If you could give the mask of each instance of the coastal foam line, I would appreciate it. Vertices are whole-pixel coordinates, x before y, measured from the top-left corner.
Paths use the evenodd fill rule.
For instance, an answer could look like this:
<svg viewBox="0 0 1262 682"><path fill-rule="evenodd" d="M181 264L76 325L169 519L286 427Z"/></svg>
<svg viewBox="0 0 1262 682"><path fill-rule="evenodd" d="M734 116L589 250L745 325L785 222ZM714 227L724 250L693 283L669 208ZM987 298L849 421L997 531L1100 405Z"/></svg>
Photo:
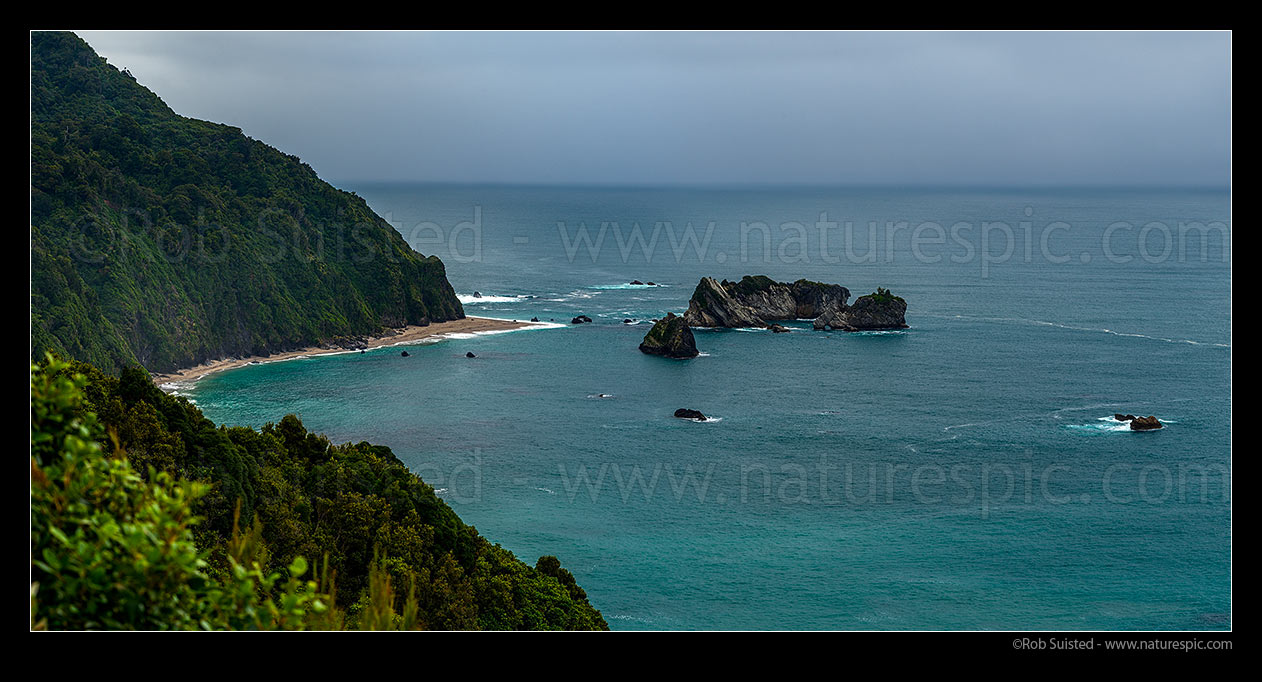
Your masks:
<svg viewBox="0 0 1262 682"><path fill-rule="evenodd" d="M545 294L482 294L478 296L466 293L457 293L456 297L464 305L529 303L530 302L567 302L591 299L605 291L624 290L638 290L666 288L670 285L595 285L572 290L564 294L553 292ZM642 298L637 298L634 300L649 300Z"/></svg>
<svg viewBox="0 0 1262 682"><path fill-rule="evenodd" d="M361 353L361 349L311 349L273 358L256 357L227 360L220 366L210 367L187 378L159 382L158 387L169 394L188 397L186 392L203 378L212 374L245 367L326 356ZM448 340L460 340L519 331L564 328L565 324L549 322L538 322L467 315L465 319L493 321L521 325L513 328L444 332L401 341L381 343L363 348L364 352L404 346L418 346L431 345Z"/></svg>
<svg viewBox="0 0 1262 682"><path fill-rule="evenodd" d="M959 319L988 322L1013 322L1036 326L1045 326L1059 328L1068 330L1108 334L1121 337L1139 338L1177 344L1186 344L1200 346L1231 348L1231 343L1217 343L1184 339L1178 339L1154 336L1136 333L1122 332L1105 328L1084 327L1048 321L1014 317L983 317L963 315L937 315L930 313L918 313L926 316L947 319Z"/></svg>
<svg viewBox="0 0 1262 682"><path fill-rule="evenodd" d="M471 294L461 294L457 293L457 299L464 305L486 303L513 303L524 302L536 299L536 296L530 295L488 295L474 296Z"/></svg>

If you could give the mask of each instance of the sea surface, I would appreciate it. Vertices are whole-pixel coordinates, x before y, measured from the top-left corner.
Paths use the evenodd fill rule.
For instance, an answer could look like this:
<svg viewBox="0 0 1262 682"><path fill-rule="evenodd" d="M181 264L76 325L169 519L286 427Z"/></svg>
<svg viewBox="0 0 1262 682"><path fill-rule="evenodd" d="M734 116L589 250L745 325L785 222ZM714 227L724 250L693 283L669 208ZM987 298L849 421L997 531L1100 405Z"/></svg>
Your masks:
<svg viewBox="0 0 1262 682"><path fill-rule="evenodd" d="M614 629L1219 629L1231 627L1231 423L1230 194L1210 189L583 188L414 185L350 186L423 253L440 255L469 315L556 323L531 330L459 337L408 348L267 363L224 372L180 388L216 422L259 426L292 412L337 442L366 440L388 445L468 522L530 564L543 554L558 555ZM756 330L695 330L701 357L682 361L646 356L636 349L652 319L684 310L700 276L736 279L746 274L840 283L856 297L884 287L908 300L907 331L852 334L811 330L810 321L791 321L788 335ZM1111 419L1115 412L1157 416L1167 427L1140 434ZM674 419L681 406L705 412L705 423ZM583 313L592 324L568 324Z"/></svg>

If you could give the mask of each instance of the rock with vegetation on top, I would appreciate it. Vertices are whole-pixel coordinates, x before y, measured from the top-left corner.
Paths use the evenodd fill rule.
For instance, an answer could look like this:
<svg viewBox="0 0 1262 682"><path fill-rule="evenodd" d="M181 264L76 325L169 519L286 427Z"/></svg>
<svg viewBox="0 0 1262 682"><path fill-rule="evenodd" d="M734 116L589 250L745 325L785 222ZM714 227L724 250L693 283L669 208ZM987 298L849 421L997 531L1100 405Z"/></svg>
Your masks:
<svg viewBox="0 0 1262 682"><path fill-rule="evenodd" d="M694 336L689 326L683 317L670 313L665 317L658 321L645 336L638 348L644 353L679 359L696 357L699 353L696 347Z"/></svg>
<svg viewBox="0 0 1262 682"><path fill-rule="evenodd" d="M900 297L892 295L887 289L878 288L876 293L860 297L851 306L841 306L816 318L814 324L815 329L850 331L867 331L904 329L908 327L905 320L906 302Z"/></svg>

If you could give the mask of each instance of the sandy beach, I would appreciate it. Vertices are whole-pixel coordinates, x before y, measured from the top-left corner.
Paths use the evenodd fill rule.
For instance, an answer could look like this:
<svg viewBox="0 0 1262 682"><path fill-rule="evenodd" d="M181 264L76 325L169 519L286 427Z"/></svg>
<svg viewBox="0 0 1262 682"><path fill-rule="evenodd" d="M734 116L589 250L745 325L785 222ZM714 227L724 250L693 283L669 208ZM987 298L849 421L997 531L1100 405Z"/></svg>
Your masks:
<svg viewBox="0 0 1262 682"><path fill-rule="evenodd" d="M533 326L552 327L557 325L543 322L538 323L469 316L459 320L432 323L427 326L412 325L399 329L395 334L365 339L366 349L372 349L384 346L403 345L429 338L453 334L498 331L509 331ZM214 360L189 368L166 374L152 374L153 383L160 385L173 382L191 382L211 373L235 368L253 363L272 362L306 356L354 352L350 349L338 347L311 347L303 349L264 356L255 356Z"/></svg>

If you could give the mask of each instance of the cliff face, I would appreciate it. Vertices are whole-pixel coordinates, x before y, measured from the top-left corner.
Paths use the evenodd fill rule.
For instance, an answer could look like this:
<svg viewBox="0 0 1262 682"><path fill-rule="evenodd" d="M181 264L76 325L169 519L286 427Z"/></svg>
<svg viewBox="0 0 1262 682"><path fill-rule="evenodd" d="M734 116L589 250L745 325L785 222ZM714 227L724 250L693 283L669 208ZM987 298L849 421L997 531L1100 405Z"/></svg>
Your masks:
<svg viewBox="0 0 1262 682"><path fill-rule="evenodd" d="M844 307L849 299L850 291L845 287L839 285L811 282L803 279L792 283L792 295L796 303L794 319L813 319L828 311Z"/></svg>
<svg viewBox="0 0 1262 682"><path fill-rule="evenodd" d="M689 325L701 327L765 327L769 321L814 318L829 311L844 307L850 295L849 290L839 285L813 282L804 279L791 283L781 283L764 276L745 276L738 282L718 281L713 278L703 278L695 290L684 318Z"/></svg>
<svg viewBox="0 0 1262 682"><path fill-rule="evenodd" d="M691 326L704 327L758 327L766 325L751 307L732 295L725 286L728 282L721 284L713 278L706 277L701 280L695 290L683 319Z"/></svg>
<svg viewBox="0 0 1262 682"><path fill-rule="evenodd" d="M223 356L271 353L311 345L342 336L372 335L390 327L463 318L464 314L438 258L419 255L359 197L325 184L305 162L243 135L239 128L181 117L128 74L116 70L72 33L36 32L31 35L31 167L32 357L49 350L93 363L111 372L136 362L153 371L167 371Z"/></svg>

